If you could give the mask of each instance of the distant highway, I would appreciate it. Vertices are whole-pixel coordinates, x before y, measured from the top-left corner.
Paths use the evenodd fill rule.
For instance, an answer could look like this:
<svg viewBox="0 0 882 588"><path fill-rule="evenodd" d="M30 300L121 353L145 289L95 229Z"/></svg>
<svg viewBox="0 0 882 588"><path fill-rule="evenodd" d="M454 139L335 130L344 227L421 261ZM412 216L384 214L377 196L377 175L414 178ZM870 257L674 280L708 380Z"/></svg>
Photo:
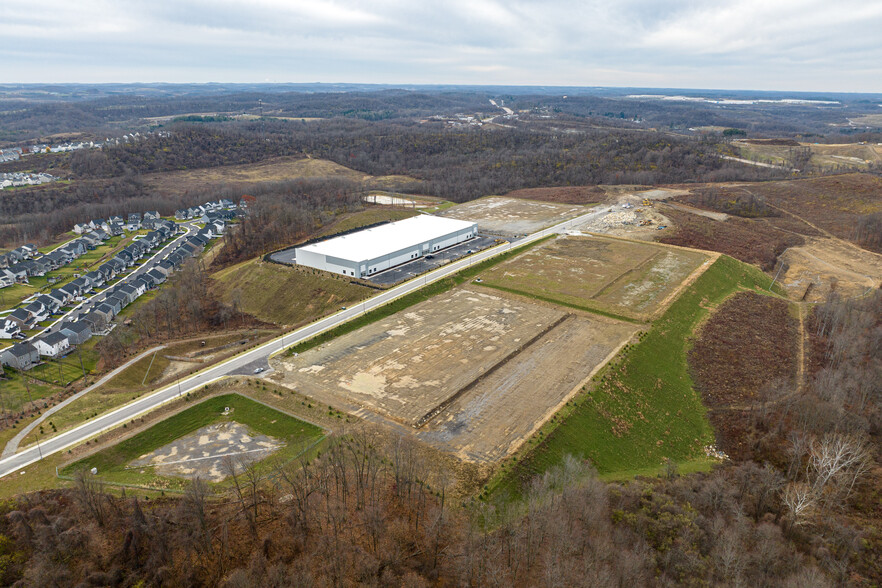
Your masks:
<svg viewBox="0 0 882 588"><path fill-rule="evenodd" d="M383 292L358 304L277 338L167 386L159 390L47 440L0 461L0 477L13 473L47 456L79 444L101 433L122 425L176 398L238 371L242 374L247 365L266 359L284 349L355 318L395 299L415 291L472 265L513 249L593 220L610 212L612 206L594 207L587 213L524 237L518 240L485 250L451 263Z"/></svg>

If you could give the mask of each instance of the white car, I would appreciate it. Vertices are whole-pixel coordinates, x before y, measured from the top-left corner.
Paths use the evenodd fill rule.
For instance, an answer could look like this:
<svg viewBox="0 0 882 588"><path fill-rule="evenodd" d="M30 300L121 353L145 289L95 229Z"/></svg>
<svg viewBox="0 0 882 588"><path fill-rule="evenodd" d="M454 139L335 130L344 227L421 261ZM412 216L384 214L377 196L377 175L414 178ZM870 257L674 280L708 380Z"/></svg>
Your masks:
<svg viewBox="0 0 882 588"><path fill-rule="evenodd" d="M259 368L255 368L253 372L254 374L258 374L264 371L265 368L261 367L257 367Z"/></svg>

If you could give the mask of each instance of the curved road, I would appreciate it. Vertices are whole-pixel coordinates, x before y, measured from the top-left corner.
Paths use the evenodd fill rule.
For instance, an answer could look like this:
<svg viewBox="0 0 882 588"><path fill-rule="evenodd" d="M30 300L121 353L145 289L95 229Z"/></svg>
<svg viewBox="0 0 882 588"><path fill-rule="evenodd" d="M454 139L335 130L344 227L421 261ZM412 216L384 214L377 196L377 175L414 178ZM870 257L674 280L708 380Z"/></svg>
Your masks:
<svg viewBox="0 0 882 588"><path fill-rule="evenodd" d="M353 307L346 309L270 341L134 401L113 411L104 414L35 446L31 446L14 455L0 460L0 477L5 476L47 456L81 443L90 438L128 422L190 391L218 380L254 362L268 357L286 348L339 325L375 308L479 262L518 247L595 219L610 212L611 206L602 206L588 213L512 242L479 252L468 257L451 263L412 280L383 292Z"/></svg>

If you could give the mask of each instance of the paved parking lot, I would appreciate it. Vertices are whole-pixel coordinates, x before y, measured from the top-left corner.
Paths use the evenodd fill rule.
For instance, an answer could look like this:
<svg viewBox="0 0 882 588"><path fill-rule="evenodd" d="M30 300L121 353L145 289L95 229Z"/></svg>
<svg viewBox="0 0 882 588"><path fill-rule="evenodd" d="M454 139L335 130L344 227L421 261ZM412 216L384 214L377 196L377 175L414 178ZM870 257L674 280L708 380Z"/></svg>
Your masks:
<svg viewBox="0 0 882 588"><path fill-rule="evenodd" d="M431 254L433 259L423 257L377 274L364 279L379 285L393 285L423 274L447 263L468 255L468 251L476 252L494 246L497 241L496 237L479 236L471 240Z"/></svg>

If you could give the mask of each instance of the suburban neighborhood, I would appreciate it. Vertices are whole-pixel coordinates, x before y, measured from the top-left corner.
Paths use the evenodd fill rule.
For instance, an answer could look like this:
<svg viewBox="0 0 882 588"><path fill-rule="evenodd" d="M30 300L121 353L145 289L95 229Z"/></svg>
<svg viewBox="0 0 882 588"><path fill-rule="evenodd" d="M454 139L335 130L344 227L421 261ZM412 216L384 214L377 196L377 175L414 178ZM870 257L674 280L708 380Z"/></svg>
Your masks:
<svg viewBox="0 0 882 588"><path fill-rule="evenodd" d="M225 199L206 203L179 212L185 217L176 222L161 217L158 211L134 212L105 219L93 219L75 224L72 230L79 236L45 253L32 244L25 244L0 255L0 290L41 278L72 264L87 253L117 237L132 236L132 241L106 260L61 285L50 279L40 291L24 299L16 307L0 311L0 347L4 339L13 344L0 349L0 365L23 371L30 370L44 360L63 358L94 336L106 335L115 327L114 321L121 311L147 292L157 288L188 259L199 255L213 239L223 235L229 222L235 220L240 211L239 206L230 200Z"/></svg>

